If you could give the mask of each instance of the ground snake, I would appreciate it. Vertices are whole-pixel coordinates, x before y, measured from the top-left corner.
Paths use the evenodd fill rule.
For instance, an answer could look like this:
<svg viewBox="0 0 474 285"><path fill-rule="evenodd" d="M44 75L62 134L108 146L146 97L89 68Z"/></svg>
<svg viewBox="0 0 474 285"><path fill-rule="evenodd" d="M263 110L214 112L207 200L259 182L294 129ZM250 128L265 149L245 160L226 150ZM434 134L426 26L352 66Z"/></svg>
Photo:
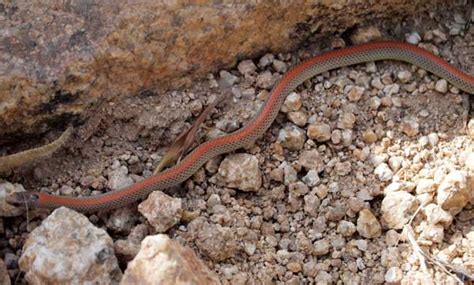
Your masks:
<svg viewBox="0 0 474 285"><path fill-rule="evenodd" d="M463 72L442 59L423 49L416 46L400 42L374 42L350 47L325 53L314 57L299 64L286 73L274 87L266 101L256 117L251 120L246 126L230 134L210 140L198 146L176 165L158 174L138 182L127 188L89 197L73 197L57 196L39 192L28 192L14 193L7 197L7 202L17 205L26 205L36 207L56 208L62 206L68 207L76 210L89 212L117 208L147 197L152 191L165 189L183 182L196 172L206 161L215 156L230 152L252 143L268 129L276 117L286 96L303 82L323 72L342 67L367 62L382 60L396 60L410 63L433 73L440 77L445 79L458 88L470 94L474 94L474 77Z"/></svg>

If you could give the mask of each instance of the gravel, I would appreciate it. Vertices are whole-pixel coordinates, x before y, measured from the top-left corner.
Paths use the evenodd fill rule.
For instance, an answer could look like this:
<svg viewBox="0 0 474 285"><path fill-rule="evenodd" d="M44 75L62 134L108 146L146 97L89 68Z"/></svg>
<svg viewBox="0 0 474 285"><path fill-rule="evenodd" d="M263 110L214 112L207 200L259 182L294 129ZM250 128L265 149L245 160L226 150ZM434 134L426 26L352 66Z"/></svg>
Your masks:
<svg viewBox="0 0 474 285"><path fill-rule="evenodd" d="M468 246L474 239L469 232L472 213L471 197L474 173L474 146L469 131L474 123L466 121L465 95L429 73L406 64L385 61L359 65L325 73L305 83L287 97L279 115L267 132L254 144L233 154L226 154L213 159L181 185L156 194L140 206L140 215L135 206L112 213L87 216L92 223L106 229L112 237L119 262L127 263L138 254L141 242L148 233L164 232L172 239L194 250L224 284L243 283L256 279L262 282L283 284L320 283L410 283L423 278L445 284L450 278L445 272L429 263L430 273L426 275L400 231L421 207L411 225L416 229L416 239L428 252L464 268L474 261L474 255ZM270 53L256 59L244 59L232 70L223 70L185 91L176 91L144 98L138 97L104 106L104 116L88 140L72 142L65 146L71 150L35 166L36 180L27 175L8 176L8 188L41 189L46 192L65 195L88 195L121 188L150 176L154 167L177 135L193 121L217 92L216 78L220 77L235 89L234 96L210 115L199 132L198 141L238 129L254 116L276 82L290 68L313 51L302 50L298 53L274 55ZM22 210L9 210L9 216L23 215L13 223L0 222L3 260L19 257L25 238L46 216L44 212L30 212L28 224ZM427 31L412 31L400 36L408 41L454 60L450 43L463 40L443 28ZM362 29L354 39L361 41L378 36L378 30ZM12 278L16 278L19 269L9 269Z"/></svg>

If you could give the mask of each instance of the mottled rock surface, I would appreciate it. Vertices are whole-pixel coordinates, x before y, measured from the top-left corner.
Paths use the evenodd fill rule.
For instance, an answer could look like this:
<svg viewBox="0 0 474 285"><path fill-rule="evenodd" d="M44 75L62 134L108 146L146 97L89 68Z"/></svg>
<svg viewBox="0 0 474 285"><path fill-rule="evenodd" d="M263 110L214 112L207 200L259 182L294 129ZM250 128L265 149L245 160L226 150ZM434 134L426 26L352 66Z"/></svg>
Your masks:
<svg viewBox="0 0 474 285"><path fill-rule="evenodd" d="M381 209L384 221L386 222L388 227L392 229L401 229L410 219L417 208L418 204L414 196L406 192L402 191L388 193L383 200Z"/></svg>
<svg viewBox="0 0 474 285"><path fill-rule="evenodd" d="M40 226L31 232L27 239L23 248L23 253L19 261L19 268L26 273L25 278L30 284L82 284L86 282L101 284L117 283L122 275L114 254L113 241L104 230L97 228L84 216L66 208L59 208L52 213Z"/></svg>
<svg viewBox="0 0 474 285"><path fill-rule="evenodd" d="M374 238L380 236L382 232L382 229L380 223L371 211L367 209L363 209L359 214L359 217L357 221L357 230L361 236L365 237L366 238Z"/></svg>
<svg viewBox="0 0 474 285"><path fill-rule="evenodd" d="M141 245L141 241L146 237L148 233L148 227L144 224L140 224L133 228L130 234L126 239L122 239L115 241L114 246L115 253L119 261L125 261L127 262L132 260L138 253L140 249Z"/></svg>
<svg viewBox="0 0 474 285"><path fill-rule="evenodd" d="M219 167L218 172L212 180L220 185L237 189L248 192L253 192L258 191L262 183L262 179L258 164L258 160L255 156L243 153L228 155L222 162Z"/></svg>
<svg viewBox="0 0 474 285"><path fill-rule="evenodd" d="M138 206L138 210L145 216L150 224L154 227L156 231L160 233L165 232L176 224L181 220L183 210L182 205L181 199L169 196L164 193L160 191L155 191L149 195L147 199Z"/></svg>
<svg viewBox="0 0 474 285"><path fill-rule="evenodd" d="M13 184L9 182L1 182L0 185L0 217L12 217L21 215L25 210L24 208L18 207L13 206L5 202L6 197L10 194L16 192L23 192L25 191L24 187L20 184Z"/></svg>
<svg viewBox="0 0 474 285"><path fill-rule="evenodd" d="M192 250L179 244L178 242L171 240L168 236L160 234L161 235L149 236L144 239L139 254L129 263L122 280L120 284L195 284L221 284L216 274L210 270L202 261L198 259Z"/></svg>
<svg viewBox="0 0 474 285"><path fill-rule="evenodd" d="M291 49L311 33L324 35L343 31L359 23L383 19L396 19L427 10L431 11L437 7L447 9L445 1L384 1L373 3L369 1L343 2L321 1L316 4L306 1L299 3L288 1L269 2L265 1L232 1L223 3L200 1L190 5L181 1L77 1L69 2L48 1L34 2L22 0L0 4L0 15L2 26L0 33L2 49L0 57L0 136L20 130L24 132L38 132L42 122L50 123L60 118L71 118L82 114L101 98L119 94L123 95L154 87L161 89L189 84L193 78L201 77L208 72L235 64L234 60L239 56L255 56L266 50L282 51ZM277 70L284 71L280 64L272 63Z"/></svg>
<svg viewBox="0 0 474 285"><path fill-rule="evenodd" d="M445 210L447 210L452 213L456 214L461 211L464 206L471 200L472 194L467 184L467 176L465 172L459 171L453 171L447 175L443 181L440 185L437 191L438 194L437 199L437 204L441 206Z"/></svg>
<svg viewBox="0 0 474 285"><path fill-rule="evenodd" d="M219 225L211 224L206 222L201 218L197 218L190 223L188 228L190 233L195 239L196 244L202 254L214 261L219 262L235 256L238 244L235 238L235 233L233 229Z"/></svg>

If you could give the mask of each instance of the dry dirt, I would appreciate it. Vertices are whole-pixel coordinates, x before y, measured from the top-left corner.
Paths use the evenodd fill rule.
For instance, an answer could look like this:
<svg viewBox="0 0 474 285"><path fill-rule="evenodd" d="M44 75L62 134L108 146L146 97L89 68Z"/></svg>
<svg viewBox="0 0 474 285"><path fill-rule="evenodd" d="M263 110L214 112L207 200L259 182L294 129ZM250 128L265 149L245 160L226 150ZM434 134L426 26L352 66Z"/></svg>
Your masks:
<svg viewBox="0 0 474 285"><path fill-rule="evenodd" d="M435 169L460 165L462 153L474 151L473 134L465 127L472 117L473 97L450 87L445 95L435 91L435 84L440 79L401 62L378 62L374 65L364 64L328 72L307 82L296 90L304 102L300 110L306 116L328 124L335 130L342 114L350 109L357 121L349 128L353 134L351 144L337 143L337 138L324 142L306 142L302 150L283 149L278 139L279 131L292 122L282 112L269 130L251 149L238 151L257 156L263 177L263 186L257 193L246 193L209 183L212 171L201 169L190 181L164 192L182 198L188 210L198 210L200 218L211 224L219 224L230 229L237 244L237 248L222 259L207 255L205 245L197 245L185 221L171 229L167 235L195 249L203 260L218 273L223 283L242 283L254 279L262 282L311 283L319 279L367 284L384 282L386 270L396 266L404 273L420 270L419 263L413 260L412 250L406 241L390 244L395 232L382 222L382 235L372 238L361 237L357 231L352 236L341 236L337 229L342 220L357 224L358 214L349 200L355 199L382 221L380 208L384 189L391 181L384 182L378 179L369 160L358 159L356 150L367 148L373 153L390 156L408 150L414 153L405 156L409 164L417 164L416 153L424 153L423 163ZM160 94L153 90L102 102L83 125L77 126L72 139L50 158L5 175L4 179L13 183L20 183L28 190L39 190L62 195L89 195L94 192L105 192L111 166L118 163L127 166L130 177L136 181L149 176L168 146L181 131L190 124L219 91L215 82L216 74L195 83L192 88ZM384 35L403 40L406 33L417 31L422 37L422 41L437 48L441 56L473 75L474 27L465 28L462 35L449 35L450 27L427 17L422 23L406 22L396 31L381 29ZM201 139L243 126L259 108L266 91L234 69L229 71L240 79L235 85L241 92L253 87L256 94L243 95L236 91L233 98L217 108L201 129ZM321 202L318 213L314 216L304 211L302 197L288 200L289 194L282 181L278 181L270 173L285 161L296 170L298 180L307 174L301 168L300 155L306 149L318 149L325 163L318 185L311 188ZM12 253L19 257L25 237L49 214L44 210L36 210L20 217L4 219L5 235L0 238L0 254ZM473 205L468 204L444 232L444 239L424 248L434 254L462 240L472 229ZM290 66L312 55L348 42L348 37L335 37L311 43L290 54L281 54L274 57ZM370 99L384 93L370 84L376 77L380 79L384 87L398 84L399 90L374 111ZM300 241L302 235L313 242L326 239L332 248L328 253L319 255L305 251ZM1 154L11 153L50 141L59 135L59 131L44 137L2 148ZM132 205L135 223L119 233L107 228L114 240L125 239L132 227L147 222L136 210L136 205ZM416 117L420 132L411 138L401 131L400 124L407 117ZM429 264L428 274L434 282L454 282L452 278L439 268ZM366 92L356 103L347 101L347 86L363 86ZM107 220L112 213L101 213L88 216L97 226L106 228ZM472 275L474 255L467 250L458 254L464 261L463 265ZM217 194L225 212L215 213L212 207L206 207L210 197ZM22 284L22 277L14 260L7 264L11 278ZM432 147L421 144L419 139L432 133L439 135L439 143ZM404 180L417 183L420 173L413 169L404 173L394 173ZM370 129L378 136L374 143L365 143L361 135ZM400 71L410 71L412 76L406 84L396 78ZM256 69L259 74L267 70L275 77L282 76L272 66ZM301 127L306 134L309 123ZM340 249L336 242L344 243ZM402 232L396 229L396 237ZM225 155L213 162L218 163ZM254 62L258 67L259 57ZM447 23L455 21L449 17Z"/></svg>

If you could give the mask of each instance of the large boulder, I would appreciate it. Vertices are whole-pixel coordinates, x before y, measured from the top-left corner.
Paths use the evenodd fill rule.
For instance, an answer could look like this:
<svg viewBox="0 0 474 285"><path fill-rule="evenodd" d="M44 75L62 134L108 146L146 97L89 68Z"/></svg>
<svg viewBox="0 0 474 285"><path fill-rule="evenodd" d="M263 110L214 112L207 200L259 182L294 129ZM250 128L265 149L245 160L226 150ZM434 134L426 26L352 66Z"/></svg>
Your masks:
<svg viewBox="0 0 474 285"><path fill-rule="evenodd" d="M0 55L0 137L17 132L38 133L58 121L86 118L85 112L95 103L110 96L139 93L153 87L160 89L174 88L187 84L211 71L232 66L239 57L252 57L269 50L279 52L291 49L311 35L326 35L344 31L359 24L387 19L395 23L405 17L438 8L449 9L455 2L446 3L442 0L400 1L383 0L374 2L369 0L355 1L195 1L192 5L184 1L125 1L45 1L35 2L20 0L0 4L0 43L2 47Z"/></svg>

